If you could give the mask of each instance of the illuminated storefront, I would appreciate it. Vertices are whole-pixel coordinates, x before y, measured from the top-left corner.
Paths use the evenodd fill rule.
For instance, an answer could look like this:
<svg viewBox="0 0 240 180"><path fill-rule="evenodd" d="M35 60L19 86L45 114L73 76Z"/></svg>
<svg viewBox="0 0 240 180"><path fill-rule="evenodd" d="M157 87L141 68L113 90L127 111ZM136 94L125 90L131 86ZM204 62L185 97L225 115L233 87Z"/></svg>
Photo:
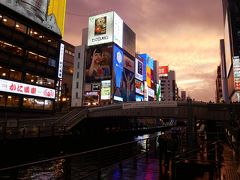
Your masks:
<svg viewBox="0 0 240 180"><path fill-rule="evenodd" d="M30 1L28 5L24 3L14 4L14 1L1 1L0 4L0 83L0 107L6 112L11 109L11 111L15 109L18 112L22 112L31 110L40 111L54 111L55 103L57 93L58 71L59 63L60 41L63 34L65 5L62 10L61 11L61 16L58 15L52 0L51 0L47 11L41 13L48 14L42 16L39 11L34 11L34 1ZM50 18L54 16L55 26L59 27L50 26ZM42 20L40 21L32 21L35 15ZM66 1L58 1L64 5ZM41 4L41 8L45 8L44 4ZM45 24L49 22L48 26Z"/></svg>

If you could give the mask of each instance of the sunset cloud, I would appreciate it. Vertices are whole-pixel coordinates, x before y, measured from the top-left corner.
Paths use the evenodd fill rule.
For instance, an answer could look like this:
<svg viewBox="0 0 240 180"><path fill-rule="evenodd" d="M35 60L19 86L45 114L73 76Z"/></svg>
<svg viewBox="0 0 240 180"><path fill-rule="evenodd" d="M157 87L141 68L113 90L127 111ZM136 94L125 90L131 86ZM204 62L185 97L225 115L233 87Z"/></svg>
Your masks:
<svg viewBox="0 0 240 180"><path fill-rule="evenodd" d="M188 95L195 99L204 101L215 100L215 83L217 66L220 62L219 47L219 41L223 36L222 9L221 1L217 0L204 0L200 1L186 0L171 1L167 0L113 0L92 0L94 1L81 0L77 1L73 0L67 0L67 11L65 27L65 33L64 40L75 45L81 45L81 32L83 28L87 27L88 23L88 16L112 10L116 11L119 16L136 32L137 38L137 52L143 53L147 53L152 57L157 60L163 65L169 65L169 68L176 71L177 84L180 90L186 90Z"/></svg>

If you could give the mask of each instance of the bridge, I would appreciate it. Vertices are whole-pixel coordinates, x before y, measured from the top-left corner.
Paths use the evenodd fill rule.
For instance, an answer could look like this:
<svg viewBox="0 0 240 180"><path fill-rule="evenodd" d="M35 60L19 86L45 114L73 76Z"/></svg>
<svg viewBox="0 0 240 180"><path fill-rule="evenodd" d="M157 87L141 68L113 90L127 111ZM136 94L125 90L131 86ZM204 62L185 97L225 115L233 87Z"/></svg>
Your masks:
<svg viewBox="0 0 240 180"><path fill-rule="evenodd" d="M51 121L41 118L42 124L37 120L38 126L35 120L26 126L26 121L23 123L19 122L18 128L27 127L28 130L33 129L33 134L37 136L51 136L54 134L58 135L59 134L71 132L73 130L79 129L79 131L85 131L81 124L89 124L90 129L95 130L99 128L114 128L118 127L122 130L137 127L145 123L150 123L150 127L158 126L159 119L168 119L170 118L178 120L183 120L188 123L188 126L194 127L196 123L196 120L201 120L211 122L218 122L222 123L229 122L229 120L239 119L240 115L240 104L220 104L190 101L169 101L157 102L154 101L150 102L135 102L112 104L99 107L83 108L75 108L66 114L50 122Z"/></svg>

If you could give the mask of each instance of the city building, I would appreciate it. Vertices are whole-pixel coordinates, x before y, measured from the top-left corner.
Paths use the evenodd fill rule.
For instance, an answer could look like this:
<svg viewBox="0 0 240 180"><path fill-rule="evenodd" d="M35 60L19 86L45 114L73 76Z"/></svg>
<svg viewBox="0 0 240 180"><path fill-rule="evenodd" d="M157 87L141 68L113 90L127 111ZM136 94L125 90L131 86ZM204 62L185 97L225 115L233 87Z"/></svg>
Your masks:
<svg viewBox="0 0 240 180"><path fill-rule="evenodd" d="M59 79L62 78L62 67L59 63L63 58L61 54L63 53L64 47L61 42L64 26L65 6L66 2L62 0L63 1L59 1L61 8L58 8L50 2L49 7L45 7L55 15L58 19L54 19L51 14L49 16L43 11L38 10L32 11L28 7L34 7L34 2L29 2L28 6L24 1L18 4L14 1L1 1L0 4L0 86L0 99L1 117L6 119L13 116L20 118L22 114L30 112L55 112L55 100L57 99L59 92ZM49 20L52 16L54 24L50 24ZM44 5L40 7L44 9Z"/></svg>
<svg viewBox="0 0 240 180"><path fill-rule="evenodd" d="M167 76L160 76L161 88L161 101L174 101L178 100L178 90L176 82L175 73L176 72L171 70L169 71L168 72Z"/></svg>
<svg viewBox="0 0 240 180"><path fill-rule="evenodd" d="M59 106L61 110L66 109L68 109L71 105L72 88L73 74L74 62L75 46L72 45L64 41L62 41L62 43L64 46L63 66L63 72L61 84L61 92L59 104L61 106Z"/></svg>
<svg viewBox="0 0 240 180"><path fill-rule="evenodd" d="M216 90L215 94L216 98L216 103L218 103L223 102L223 98L222 87L222 83L221 72L221 68L219 65L217 68L216 86Z"/></svg>
<svg viewBox="0 0 240 180"><path fill-rule="evenodd" d="M224 39L221 39L220 42L220 55L221 59L220 64L221 70L220 68L221 74L221 78L222 90L222 94L223 100L225 103L229 103L228 88L228 84L227 82L228 80L226 72L226 67L225 50Z"/></svg>
<svg viewBox="0 0 240 180"><path fill-rule="evenodd" d="M135 69L136 35L123 21L115 12L107 12L105 13L89 17L87 45L84 54L84 77L82 97L82 104L84 106L92 106L108 104L126 101L136 101L135 92ZM78 101L77 99L72 101ZM76 104L81 104L81 103L75 103Z"/></svg>
<svg viewBox="0 0 240 180"><path fill-rule="evenodd" d="M226 69L226 73L228 80L227 85L228 83L228 93L229 99L233 102L239 102L240 100L240 72L239 70L240 66L240 62L239 58L240 54L240 25L239 27L240 21L240 4L239 0L223 0L223 7L224 29L224 41L225 49Z"/></svg>
<svg viewBox="0 0 240 180"><path fill-rule="evenodd" d="M186 101L187 100L186 91L181 91L181 97L180 97L182 101Z"/></svg>
<svg viewBox="0 0 240 180"><path fill-rule="evenodd" d="M85 63L84 65L85 57L85 53L87 45L88 35L88 28L84 28L82 32L82 45L78 46L75 47L74 66L74 71L72 85L72 95L71 106L74 107L79 107L83 106L83 97L84 79L84 73Z"/></svg>

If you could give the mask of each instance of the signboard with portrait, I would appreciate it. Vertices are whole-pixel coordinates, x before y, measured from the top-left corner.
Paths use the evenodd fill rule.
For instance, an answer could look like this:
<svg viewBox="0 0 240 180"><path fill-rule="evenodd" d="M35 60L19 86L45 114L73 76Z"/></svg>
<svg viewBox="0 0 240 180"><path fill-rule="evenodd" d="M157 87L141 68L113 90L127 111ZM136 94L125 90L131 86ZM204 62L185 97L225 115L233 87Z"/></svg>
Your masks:
<svg viewBox="0 0 240 180"><path fill-rule="evenodd" d="M94 46L89 48L86 53L86 61L85 78L85 82L94 82L98 81L99 82L102 80L111 79L111 75L112 59L112 45L97 45L99 46Z"/></svg>
<svg viewBox="0 0 240 180"><path fill-rule="evenodd" d="M122 46L123 32L123 22L121 18L114 12L108 12L106 13L94 16L89 17L88 28L88 46L90 46L107 43L114 42L120 46L121 48Z"/></svg>
<svg viewBox="0 0 240 180"><path fill-rule="evenodd" d="M1 0L0 3L9 8L37 23L54 32L62 36L64 35L64 24L65 18L66 4L66 0L40 0L42 1L36 0L9 0Z"/></svg>

